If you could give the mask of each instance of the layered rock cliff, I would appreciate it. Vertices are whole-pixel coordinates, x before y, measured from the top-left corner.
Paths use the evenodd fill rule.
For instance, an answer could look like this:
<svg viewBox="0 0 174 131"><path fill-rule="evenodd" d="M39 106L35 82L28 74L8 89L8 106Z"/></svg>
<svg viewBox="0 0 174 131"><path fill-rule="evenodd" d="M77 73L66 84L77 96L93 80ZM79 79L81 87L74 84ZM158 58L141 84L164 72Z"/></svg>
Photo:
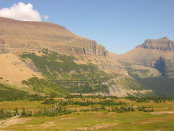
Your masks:
<svg viewBox="0 0 174 131"><path fill-rule="evenodd" d="M141 45L137 46L137 48L140 48L153 50L168 51L174 51L174 41L170 40L166 37L162 37L164 38L156 39L151 39L145 40L145 42Z"/></svg>

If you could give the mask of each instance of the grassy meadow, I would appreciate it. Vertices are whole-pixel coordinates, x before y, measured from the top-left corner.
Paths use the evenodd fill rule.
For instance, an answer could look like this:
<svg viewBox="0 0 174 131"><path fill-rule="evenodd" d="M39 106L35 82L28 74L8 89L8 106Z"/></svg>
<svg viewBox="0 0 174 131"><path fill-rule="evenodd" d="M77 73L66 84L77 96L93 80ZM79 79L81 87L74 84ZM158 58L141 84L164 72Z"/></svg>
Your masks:
<svg viewBox="0 0 174 131"><path fill-rule="evenodd" d="M31 101L27 100L11 101L4 101L0 102L0 109L6 111L11 111L13 115L15 111L18 110L18 116L12 115L12 117L2 118L0 120L0 130L29 131L38 131L42 130L55 131L53 130L62 131L81 131L85 130L112 131L174 131L174 99L150 98L127 98L105 97L94 97L70 96L72 97L58 98L48 98L41 101ZM26 115L29 110L31 115Z"/></svg>

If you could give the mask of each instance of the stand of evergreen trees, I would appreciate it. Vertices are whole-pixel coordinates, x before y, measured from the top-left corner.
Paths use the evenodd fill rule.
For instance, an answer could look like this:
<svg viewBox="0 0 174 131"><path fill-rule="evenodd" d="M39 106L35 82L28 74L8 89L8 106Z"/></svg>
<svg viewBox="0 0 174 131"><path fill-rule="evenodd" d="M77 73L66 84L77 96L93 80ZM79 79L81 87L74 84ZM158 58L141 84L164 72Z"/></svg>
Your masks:
<svg viewBox="0 0 174 131"><path fill-rule="evenodd" d="M78 105L82 106L97 105L111 106L114 105L126 105L126 103L122 102L116 102L113 100L103 100L96 102L98 101L92 101L88 100L78 101L69 100L63 101L56 101L52 98L48 99L47 99L41 104L51 104L60 103L58 104L63 106L70 105Z"/></svg>
<svg viewBox="0 0 174 131"><path fill-rule="evenodd" d="M0 109L0 119L9 118L7 117L12 117L13 116L13 112L2 109Z"/></svg>
<svg viewBox="0 0 174 131"><path fill-rule="evenodd" d="M48 117L56 116L60 115L69 114L75 111L68 110L67 108L66 108L62 106L60 106L57 104L55 104L55 106L51 108L47 109L45 108L41 109L34 114L32 115L37 117L38 116L50 116Z"/></svg>
<svg viewBox="0 0 174 131"><path fill-rule="evenodd" d="M74 111L66 110L68 109L62 106L60 106L56 104L51 108L42 108L35 112L33 112L30 110L28 110L24 108L21 109L15 108L15 110L13 110L9 111L4 109L0 109L0 119L3 119L15 116L26 117L36 116L34 117L43 116L56 116L60 115L69 114L73 112Z"/></svg>
<svg viewBox="0 0 174 131"><path fill-rule="evenodd" d="M174 98L170 98L156 97L125 97L128 99L132 101L141 102L150 102L150 101L158 103L169 102L174 102Z"/></svg>

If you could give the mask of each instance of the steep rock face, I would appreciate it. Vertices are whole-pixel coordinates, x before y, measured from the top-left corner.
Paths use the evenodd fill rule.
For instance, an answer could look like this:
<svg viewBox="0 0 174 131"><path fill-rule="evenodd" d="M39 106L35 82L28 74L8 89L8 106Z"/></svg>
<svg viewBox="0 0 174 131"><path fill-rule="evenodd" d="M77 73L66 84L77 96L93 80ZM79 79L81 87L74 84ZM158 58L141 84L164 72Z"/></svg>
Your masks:
<svg viewBox="0 0 174 131"><path fill-rule="evenodd" d="M71 51L76 54L89 55L99 56L106 57L108 56L108 52L104 46L100 45L95 41L91 40L79 39L74 40L79 43L81 43L81 47L77 48L72 47Z"/></svg>
<svg viewBox="0 0 174 131"><path fill-rule="evenodd" d="M146 49L154 50L169 51L174 51L174 41L170 40L166 37L164 37L160 39L151 39L145 40L145 42L141 45L137 46L137 48L141 48Z"/></svg>
<svg viewBox="0 0 174 131"><path fill-rule="evenodd" d="M106 57L108 53L109 52L105 49L106 48L102 46L98 47L98 46L96 42L97 41L91 41L92 44L88 46L87 44L83 44L82 51L83 54L86 55L91 54L99 56L103 56Z"/></svg>

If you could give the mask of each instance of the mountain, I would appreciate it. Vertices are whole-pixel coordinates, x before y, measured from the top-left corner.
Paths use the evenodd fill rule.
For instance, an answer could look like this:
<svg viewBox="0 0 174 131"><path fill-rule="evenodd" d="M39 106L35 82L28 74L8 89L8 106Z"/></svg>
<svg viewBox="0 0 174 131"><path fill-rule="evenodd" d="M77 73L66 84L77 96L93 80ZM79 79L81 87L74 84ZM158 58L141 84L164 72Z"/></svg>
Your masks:
<svg viewBox="0 0 174 131"><path fill-rule="evenodd" d="M42 48L50 48L51 50L58 51L64 53L68 53L85 54L93 54L102 56L106 56L107 54L107 50L102 46L98 44L94 41L83 38L74 34L66 29L66 28L59 25L54 24L50 23L38 22L28 22L18 21L10 19L4 18L0 18L0 24L1 22L0 28L3 35L3 37L8 44L8 48L11 50L18 51L22 50L23 51L32 51L36 50L36 51Z"/></svg>
<svg viewBox="0 0 174 131"><path fill-rule="evenodd" d="M174 85L172 81L174 80L174 41L171 40L166 37L162 37L164 38L156 39L148 39L144 41L145 42L139 45L134 49L126 53L121 55L116 58L116 61L120 61L127 70L129 75L136 79L141 83L150 89L154 90L158 95L166 97L173 97L174 89Z"/></svg>
<svg viewBox="0 0 174 131"><path fill-rule="evenodd" d="M125 68L118 62L114 59L119 55L109 52L106 48L95 41L84 38L73 33L66 29L66 28L56 24L41 22L27 22L14 20L0 17L0 57L2 62L0 64L0 83L4 84L2 90L0 87L0 92L4 93L4 88L8 87L10 91L14 88L20 91L24 91L31 94L35 94L57 96L62 96L71 93L78 93L94 95L103 95L126 96L150 96L155 94L151 90L147 89L139 82L129 75Z"/></svg>

